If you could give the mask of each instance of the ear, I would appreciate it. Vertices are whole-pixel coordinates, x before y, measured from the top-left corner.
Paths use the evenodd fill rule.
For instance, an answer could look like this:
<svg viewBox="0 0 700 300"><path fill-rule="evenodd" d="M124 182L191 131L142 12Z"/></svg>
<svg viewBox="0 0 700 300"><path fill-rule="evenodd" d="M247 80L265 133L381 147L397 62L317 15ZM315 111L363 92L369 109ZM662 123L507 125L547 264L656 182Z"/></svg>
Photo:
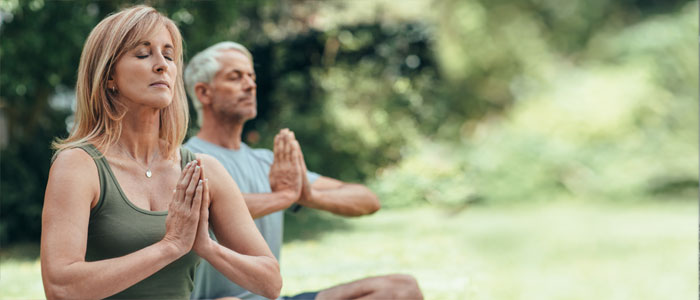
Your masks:
<svg viewBox="0 0 700 300"><path fill-rule="evenodd" d="M212 92L210 86L206 83L200 82L195 84L194 88L195 94L198 99L202 104L204 106L208 105L210 104L212 99L211 98Z"/></svg>
<svg viewBox="0 0 700 300"><path fill-rule="evenodd" d="M107 84L107 88L110 89L116 88L116 83L111 73L108 77Z"/></svg>

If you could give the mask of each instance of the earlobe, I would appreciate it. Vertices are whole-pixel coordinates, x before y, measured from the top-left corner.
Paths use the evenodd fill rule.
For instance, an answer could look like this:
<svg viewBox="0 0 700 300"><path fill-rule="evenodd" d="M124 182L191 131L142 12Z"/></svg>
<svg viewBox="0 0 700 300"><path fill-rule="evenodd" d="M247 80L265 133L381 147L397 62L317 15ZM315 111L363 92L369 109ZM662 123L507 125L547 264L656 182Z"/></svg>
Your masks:
<svg viewBox="0 0 700 300"><path fill-rule="evenodd" d="M107 84L106 85L108 89L114 93L116 93L116 84L113 79L111 75L108 78Z"/></svg>

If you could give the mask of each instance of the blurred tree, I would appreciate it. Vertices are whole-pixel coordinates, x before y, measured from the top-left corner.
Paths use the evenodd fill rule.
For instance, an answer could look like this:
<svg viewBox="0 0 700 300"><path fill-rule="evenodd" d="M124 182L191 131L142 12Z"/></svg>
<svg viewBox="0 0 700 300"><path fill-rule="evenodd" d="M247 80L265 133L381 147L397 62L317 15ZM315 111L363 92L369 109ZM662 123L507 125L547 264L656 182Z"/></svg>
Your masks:
<svg viewBox="0 0 700 300"><path fill-rule="evenodd" d="M613 37L624 29L664 13L674 14L690 0L566 1L535 0L521 1L452 0L442 1L283 1L260 1L139 1L155 7L178 23L184 38L187 57L223 39L241 42L253 52L258 80L258 117L246 125L243 138L255 147L269 146L276 131L287 126L297 133L310 169L346 180L365 180L379 176L385 184L396 178L396 186L378 184L379 191L399 202L427 198L461 202L466 194L475 193L475 176L490 174L480 188L503 189L494 178L512 173L488 173L488 166L474 168L472 159L488 164L500 150L498 141L471 156L461 154L478 146L464 141L483 134L483 125L510 110L518 101L555 90L547 85L563 73L562 66L578 66L596 61L601 64L653 61L665 89L696 95L696 79L674 58L654 59L669 49L678 49L677 55L685 57L685 41L668 40L663 48L639 42L641 35L653 33L655 38L682 31L686 23L661 22L670 25L641 30L621 42ZM0 1L0 110L6 129L0 139L2 209L0 213L0 242L39 237L41 205L52 154L48 144L56 137L66 137L73 99L71 95L83 42L93 27L108 14L135 1L28 1ZM643 123L687 124L693 119L685 116L682 122L654 114L655 105L648 105ZM532 163L524 172L540 171L534 147L512 162L517 165L521 158ZM415 153L430 153L457 161L450 166ZM526 148L536 143L504 134L498 136ZM400 173L381 171L402 160L397 170L411 169ZM638 47L648 49L645 55L631 55ZM671 111L687 111L688 105L679 105ZM191 122L190 136L197 131L196 122ZM546 185L554 181L545 176L542 181ZM568 173L554 167L553 174ZM637 45L631 48L620 45L628 42ZM664 133L650 130L662 138Z"/></svg>
<svg viewBox="0 0 700 300"><path fill-rule="evenodd" d="M0 57L2 64L0 75L0 106L6 127L0 151L2 162L0 166L2 197L2 209L0 219L0 238L2 242L24 239L36 240L40 233L42 200L52 154L50 143L54 138L67 136L66 123L70 121L71 107L74 97L71 88L75 84L77 66L84 41L93 27L109 13L131 4L131 1L78 1L74 2L33 0L29 1L4 1L0 7L2 14ZM194 2L146 1L170 17L182 26L186 41L197 45L209 43L212 39L221 38L229 33L224 29L236 16L241 6L256 7L265 3L219 1L202 3L190 12Z"/></svg>

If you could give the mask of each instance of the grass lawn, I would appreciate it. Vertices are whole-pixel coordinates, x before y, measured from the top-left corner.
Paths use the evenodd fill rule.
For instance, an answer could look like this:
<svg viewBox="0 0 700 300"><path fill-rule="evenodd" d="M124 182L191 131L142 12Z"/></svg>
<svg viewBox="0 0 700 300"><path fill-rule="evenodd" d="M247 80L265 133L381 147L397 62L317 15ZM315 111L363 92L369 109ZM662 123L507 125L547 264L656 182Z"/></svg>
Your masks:
<svg viewBox="0 0 700 300"><path fill-rule="evenodd" d="M288 224L281 262L284 281L283 296L318 289L368 276L399 272L415 275L427 299L694 299L698 294L698 205L689 201L640 205L578 204L557 204L515 207L474 207L456 213L430 207L382 211L372 216L353 219L340 219L327 214L303 212L295 216L287 215ZM3 249L0 264L0 299L28 299L43 298L39 264L36 258L36 245Z"/></svg>
<svg viewBox="0 0 700 300"><path fill-rule="evenodd" d="M383 210L373 216L347 220L333 219L344 225L307 239L288 240L284 247L281 260L284 283L283 294L288 295L308 290L314 290L368 276L398 272L411 274L416 277L427 299L694 299L698 294L698 208L696 203L685 202L636 206L565 204L512 208L480 207L468 209L456 214L429 207L400 210Z"/></svg>

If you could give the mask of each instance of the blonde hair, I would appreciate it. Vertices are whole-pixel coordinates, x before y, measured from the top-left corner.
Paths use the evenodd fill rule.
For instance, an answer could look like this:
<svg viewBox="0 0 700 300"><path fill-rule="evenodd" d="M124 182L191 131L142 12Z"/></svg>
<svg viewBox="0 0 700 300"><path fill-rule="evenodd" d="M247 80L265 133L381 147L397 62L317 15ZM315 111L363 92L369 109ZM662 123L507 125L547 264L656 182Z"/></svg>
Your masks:
<svg viewBox="0 0 700 300"><path fill-rule="evenodd" d="M175 52L177 71L177 77L175 81L174 98L170 105L160 110L160 119L159 138L167 143L165 151L166 157L172 157L183 141L187 130L189 115L182 74L183 56L182 37L177 27L171 20L157 12L154 8L142 5L136 5L104 18L92 31L86 41L81 55L76 86L76 96L77 106L74 125L69 136L65 139L57 139L52 145L57 152L91 143L105 151L119 140L122 129L121 121L127 112L126 104L120 102L114 93L108 91L108 79L113 72L116 62L128 51L134 48L159 25L165 26L171 35Z"/></svg>
<svg viewBox="0 0 700 300"><path fill-rule="evenodd" d="M193 56L186 68L184 72L184 79L187 93L188 93L198 114L198 122L201 126L203 117L202 109L202 105L196 95L194 86L199 82L206 83L211 83L214 77L221 67L218 58L223 55L222 50L236 50L244 54L253 64L253 57L249 50L244 46L238 43L230 41L224 41L211 46Z"/></svg>

